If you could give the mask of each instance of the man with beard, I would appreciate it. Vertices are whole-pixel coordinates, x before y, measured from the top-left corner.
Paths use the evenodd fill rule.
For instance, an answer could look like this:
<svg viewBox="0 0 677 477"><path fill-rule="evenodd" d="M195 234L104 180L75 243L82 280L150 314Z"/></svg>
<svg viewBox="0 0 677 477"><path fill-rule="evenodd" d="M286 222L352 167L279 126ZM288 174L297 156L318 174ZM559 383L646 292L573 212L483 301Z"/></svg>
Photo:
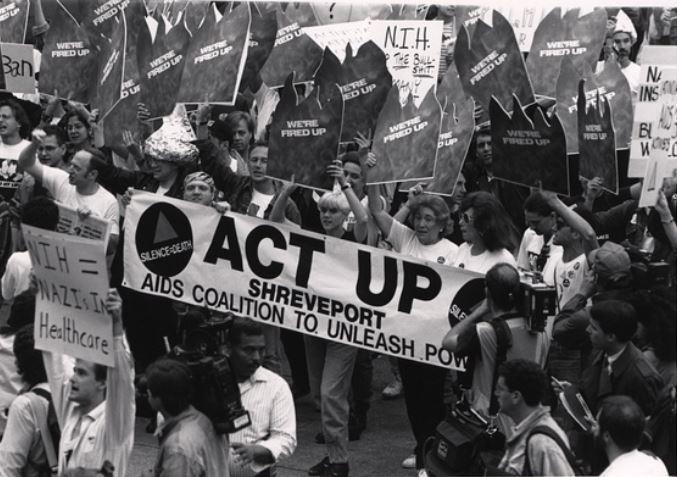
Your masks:
<svg viewBox="0 0 677 477"><path fill-rule="evenodd" d="M630 60L630 54L632 47L637 40L637 35L636 30L629 17L621 10L619 9L613 34L613 49L618 63L629 84L632 94L633 104L636 99L638 91L640 79L640 66L634 62Z"/></svg>

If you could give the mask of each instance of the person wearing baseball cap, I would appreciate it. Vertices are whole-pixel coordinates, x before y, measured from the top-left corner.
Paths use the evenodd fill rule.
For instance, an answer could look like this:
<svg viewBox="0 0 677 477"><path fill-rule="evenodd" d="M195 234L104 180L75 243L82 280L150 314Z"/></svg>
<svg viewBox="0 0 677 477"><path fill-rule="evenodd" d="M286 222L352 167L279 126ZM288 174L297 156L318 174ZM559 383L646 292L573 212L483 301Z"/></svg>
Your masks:
<svg viewBox="0 0 677 477"><path fill-rule="evenodd" d="M630 258L625 248L615 242L607 241L603 246L590 252L588 258L588 262L596 275L598 288L607 289L613 289L615 284L626 284L632 279L631 264Z"/></svg>

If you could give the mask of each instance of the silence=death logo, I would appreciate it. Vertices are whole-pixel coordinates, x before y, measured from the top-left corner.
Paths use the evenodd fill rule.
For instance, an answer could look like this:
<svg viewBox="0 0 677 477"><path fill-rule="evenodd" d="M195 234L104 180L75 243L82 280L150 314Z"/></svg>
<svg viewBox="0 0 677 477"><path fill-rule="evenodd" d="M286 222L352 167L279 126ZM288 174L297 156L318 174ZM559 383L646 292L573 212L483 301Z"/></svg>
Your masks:
<svg viewBox="0 0 677 477"><path fill-rule="evenodd" d="M193 250L193 240L192 231L189 220L181 210L169 203L156 203L144 211L139 220L136 232L136 245L139 257L146 268L155 274L165 277L172 277L183 271L190 261Z"/></svg>

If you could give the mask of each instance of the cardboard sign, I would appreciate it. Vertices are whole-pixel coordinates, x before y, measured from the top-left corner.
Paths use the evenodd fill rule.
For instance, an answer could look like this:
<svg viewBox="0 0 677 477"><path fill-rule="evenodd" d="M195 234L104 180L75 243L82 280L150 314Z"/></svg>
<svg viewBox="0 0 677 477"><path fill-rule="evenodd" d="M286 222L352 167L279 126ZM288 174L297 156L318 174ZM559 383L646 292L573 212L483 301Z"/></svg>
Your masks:
<svg viewBox="0 0 677 477"><path fill-rule="evenodd" d="M338 23L304 28L304 32L316 43L324 50L328 47L341 63L345 60L346 49L349 43L354 51L358 50L361 46L369 40L371 21L357 21L348 23Z"/></svg>
<svg viewBox="0 0 677 477"><path fill-rule="evenodd" d="M442 111L433 90L430 90L417 108L411 95L403 107L400 102L401 91L395 83L390 91L378 119L373 141L372 151L376 155L377 161L369 176L370 183L398 182L404 180L420 180L434 178L437 153L437 146L440 130Z"/></svg>
<svg viewBox="0 0 677 477"><path fill-rule="evenodd" d="M369 41L360 48L357 55L353 56L352 48L348 44L345 59L342 65L330 50L326 47L322 63L315 76L315 85L319 87L321 92L333 94L333 85L338 84L341 90L344 102L344 108L341 141L350 142L356 137L358 131L366 136L374 130L378 116L385 102L392 85L392 79L386 67L385 55L373 42Z"/></svg>
<svg viewBox="0 0 677 477"><path fill-rule="evenodd" d="M557 82L556 93L557 100L556 109L565 131L566 137L567 152L571 154L579 151L578 139L577 112L578 84L581 79L585 79L586 96L589 104L595 101L598 93L606 98L610 103L615 133L615 149L627 149L629 144L632 125L633 112L631 92L627 81L616 62L607 63L601 72L593 74L591 69L584 64L581 71L576 70L569 58L562 60L560 75Z"/></svg>
<svg viewBox="0 0 677 477"><path fill-rule="evenodd" d="M489 118L489 105L492 95L505 107L511 107L513 95L517 96L521 104L527 105L534 102L534 97L522 55L517 45L511 26L501 14L495 11L492 15L492 27L480 20L477 21L472 38L465 26L460 29L456 43L454 58L460 79L467 94L473 97L476 103L482 106L483 112L479 122L486 122Z"/></svg>
<svg viewBox="0 0 677 477"><path fill-rule="evenodd" d="M248 45L246 57L246 61L240 84L240 91L243 92L248 88L254 92L259 88L257 78L261 69L267 60L273 48L276 39L277 27L277 15L275 11L261 11L256 3L251 4L251 21Z"/></svg>
<svg viewBox="0 0 677 477"><path fill-rule="evenodd" d="M579 71L585 64L592 70L595 66L605 39L607 15L603 8L598 8L587 14L579 17L580 9L571 9L562 17L562 9L558 7L553 9L540 23L536 30L530 52L526 61L526 65L532 85L534 93L548 97L555 98L557 81L561 63L567 57Z"/></svg>
<svg viewBox="0 0 677 477"><path fill-rule="evenodd" d="M96 51L91 43L87 32L57 0L58 8L55 9L55 15L45 36L45 44L43 49L40 69L39 84L40 92L52 95L56 91L59 97L83 103L89 103L91 98L93 79L97 77L98 64Z"/></svg>
<svg viewBox="0 0 677 477"><path fill-rule="evenodd" d="M110 25L110 38L103 37L100 43L101 50L98 54L99 58L99 65L96 86L92 101L94 107L99 109L100 118L105 118L120 100L122 96L123 83L126 60L125 56L127 36L125 15L119 15L115 21Z"/></svg>
<svg viewBox="0 0 677 477"><path fill-rule="evenodd" d="M452 62L437 90L437 97L443 108L442 122L438 141L437 160L435 170L435 178L425 187L425 192L448 196L453 195L460 174L473 136L475 124L474 115L474 100L463 91L458 73L454 64Z"/></svg>
<svg viewBox="0 0 677 477"><path fill-rule="evenodd" d="M125 61L120 100L103 120L103 127L105 144L122 150L126 147L122 137L124 131L133 128L137 121L137 106L140 100L140 78L137 60L137 41L140 28L146 28L145 23L141 24L127 21L128 14L124 14L127 30L127 39L125 47Z"/></svg>
<svg viewBox="0 0 677 477"><path fill-rule="evenodd" d="M260 72L261 77L268 86L273 88L282 86L289 75L294 72L294 82L306 82L311 81L322 59L323 50L306 34L303 28L304 16L302 12L290 5L284 13L279 6L276 10L277 28L276 39L272 50ZM305 22L313 22L305 17Z"/></svg>
<svg viewBox="0 0 677 477"><path fill-rule="evenodd" d="M614 130L610 105L608 100L598 92L594 101L589 104L585 89L585 80L580 80L577 106L578 124L578 140L580 152L579 161L579 175L584 178L591 179L598 177L602 179L602 187L614 194L618 194L618 164L616 154Z"/></svg>
<svg viewBox="0 0 677 477"><path fill-rule="evenodd" d="M35 93L35 71L33 61L33 49L32 45L28 45L8 43L0 43L0 56L2 64L2 68L0 68L0 90L10 91L14 93L24 93L31 94Z"/></svg>
<svg viewBox="0 0 677 477"><path fill-rule="evenodd" d="M86 3L85 8L86 17L83 21L83 26L93 32L96 37L111 38L116 25L120 18L122 12L127 12L127 18L128 22L141 22L146 14L143 0L91 0Z"/></svg>
<svg viewBox="0 0 677 477"><path fill-rule="evenodd" d="M190 40L190 36L183 23L179 23L167 31L168 25L166 20L159 22L154 42L152 41L150 32L148 28L141 28L139 33L137 49L138 66L141 80L141 100L149 109L154 118L170 115L174 108L184 69L185 55Z"/></svg>
<svg viewBox="0 0 677 477"><path fill-rule="evenodd" d="M401 93L400 101L403 103L408 100L410 94L413 98L415 106L419 106L430 89L434 91L437 83L442 37L442 21L388 20L386 21L372 21L371 26L371 38L374 43L385 52L387 65L394 82L398 87Z"/></svg>
<svg viewBox="0 0 677 477"><path fill-rule="evenodd" d="M359 3L312 3L313 10L320 26L326 26L343 24L349 28L350 23L356 23L368 19L386 19L393 13L393 9L390 4L385 3L367 2ZM360 45L354 45L356 49ZM326 46L320 45L324 48Z"/></svg>
<svg viewBox="0 0 677 477"><path fill-rule="evenodd" d="M56 231L60 233L103 242L107 245L110 234L110 228L111 222L93 215L90 215L83 219L76 210L60 203L55 202L59 209L59 220L57 226Z"/></svg>
<svg viewBox="0 0 677 477"><path fill-rule="evenodd" d="M0 0L0 41L7 43L13 43L22 44L25 42L29 16L29 0Z"/></svg>
<svg viewBox="0 0 677 477"><path fill-rule="evenodd" d="M107 366L114 366L112 318L106 312L105 301L109 286L104 242L66 235L29 226L21 226L32 264L38 287L36 302L34 334L36 349L60 353Z"/></svg>
<svg viewBox="0 0 677 477"><path fill-rule="evenodd" d="M658 193L661 189L665 178L670 178L677 179L677 159L674 157L668 157L668 152L664 150L655 150L652 154L645 162L647 166L642 187L639 203L639 207L652 207L656 204L658 197Z"/></svg>
<svg viewBox="0 0 677 477"><path fill-rule="evenodd" d="M200 27L206 16L213 7L212 2L194 2L186 1L186 5L182 12L182 17L189 32L194 36Z"/></svg>
<svg viewBox="0 0 677 477"><path fill-rule="evenodd" d="M294 177L297 183L313 188L329 190L333 187L334 179L326 174L326 167L337 158L343 111L343 100L338 86L334 85L329 86L330 91L320 91L319 87L299 103L292 79L291 74L280 94L280 100L274 113L270 129L268 175L272 177L289 181Z"/></svg>
<svg viewBox="0 0 677 477"><path fill-rule="evenodd" d="M249 6L245 4L236 8L220 19L216 18L217 12L212 7L191 41L186 52L186 61L180 89L177 98L177 102L192 103L206 102L234 105L246 60L247 43L249 36L250 17Z"/></svg>
<svg viewBox="0 0 677 477"><path fill-rule="evenodd" d="M677 135L674 130L675 119L677 108L677 67L674 63L670 64L672 58L664 55L670 52L674 54L675 48L647 46L648 60L654 62L641 65L639 90L638 94L632 131L632 139L628 172L628 177L643 177L647 167L647 159L652 156L654 151L666 150L668 157L677 158ZM667 132L672 124L672 133ZM658 60L649 56L660 56Z"/></svg>
<svg viewBox="0 0 677 477"><path fill-rule="evenodd" d="M441 339L450 327L449 312L470 288L483 287L482 275L461 269L423 261L391 252L235 213L220 214L212 208L152 194L134 194L127 212L125 231L125 286L135 290L222 312L231 312L264 323L390 355L439 366L461 369L466 362L441 349Z"/></svg>
<svg viewBox="0 0 677 477"><path fill-rule="evenodd" d="M425 20L428 12L428 5L422 4L401 3L401 4L392 4L392 13L386 18L389 20L411 20L420 21Z"/></svg>
<svg viewBox="0 0 677 477"><path fill-rule="evenodd" d="M556 113L547 120L540 107L529 108L530 117L515 96L512 117L493 97L490 106L493 161L493 171L496 178L530 187L542 186L543 189L565 195L570 195L569 173L569 163L566 151L563 128Z"/></svg>

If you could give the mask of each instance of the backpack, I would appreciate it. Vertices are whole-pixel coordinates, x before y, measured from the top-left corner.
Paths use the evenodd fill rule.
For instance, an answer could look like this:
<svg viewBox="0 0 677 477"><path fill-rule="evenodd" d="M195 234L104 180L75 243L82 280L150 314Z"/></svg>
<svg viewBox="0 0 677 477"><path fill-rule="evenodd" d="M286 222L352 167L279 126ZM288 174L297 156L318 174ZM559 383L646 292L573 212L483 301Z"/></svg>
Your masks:
<svg viewBox="0 0 677 477"><path fill-rule="evenodd" d="M525 463L523 469L522 475L525 476L537 475L532 472L528 449L529 443L532 436L539 434L545 435L554 441L560 448L564 454L570 466L574 470L574 474L578 476L583 474L573 454L569 448L564 442L554 429L550 428L551 427L540 425L531 430L526 440L525 457Z"/></svg>
<svg viewBox="0 0 677 477"><path fill-rule="evenodd" d="M40 431L51 472L55 475L58 464L57 457L61 434L60 428L50 392L41 388L32 388L30 392L48 401L48 410L46 426L42 423L37 423Z"/></svg>

